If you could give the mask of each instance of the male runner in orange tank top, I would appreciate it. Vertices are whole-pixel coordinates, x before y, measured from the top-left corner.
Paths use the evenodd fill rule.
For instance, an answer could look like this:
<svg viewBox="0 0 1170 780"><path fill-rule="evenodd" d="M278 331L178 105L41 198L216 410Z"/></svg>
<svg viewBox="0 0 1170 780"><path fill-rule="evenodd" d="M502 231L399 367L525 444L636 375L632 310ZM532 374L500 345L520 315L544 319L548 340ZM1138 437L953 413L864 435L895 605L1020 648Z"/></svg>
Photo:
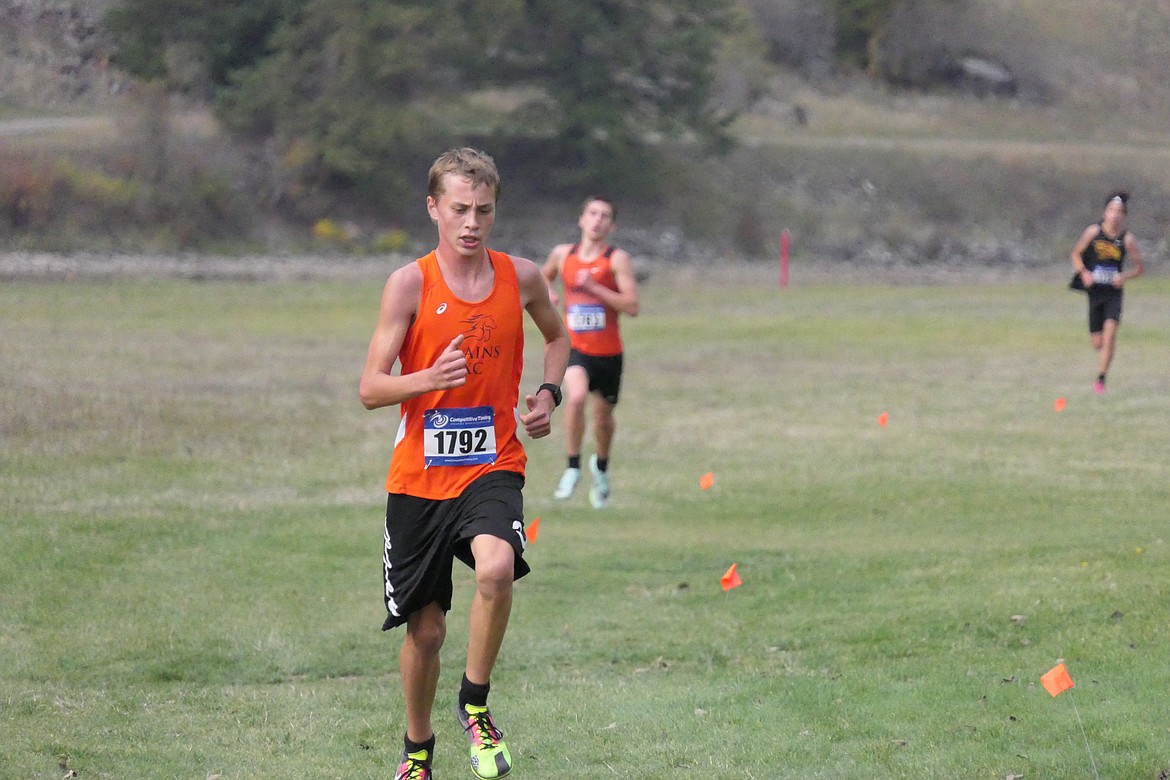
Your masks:
<svg viewBox="0 0 1170 780"><path fill-rule="evenodd" d="M388 494L383 562L386 630L406 624L400 664L406 714L404 752L394 780L430 780L435 738L431 718L439 676L439 663L453 591L451 572L454 557L474 568L476 589L472 602L466 664L456 713L468 740L473 773L480 778L501 778L511 770L511 756L486 706L490 677L502 644L511 609L514 580L526 575L522 492L526 456L516 433L519 424L532 439L549 435L569 352L568 337L539 269L532 261L489 250L485 245L494 223L500 180L494 163L488 155L467 148L446 152L431 166L426 209L437 227L438 245L433 252L392 273L386 282L359 389L361 401L367 409L400 405L401 418L386 484ZM544 338L543 383L518 406L523 354L523 310L527 312Z"/></svg>
<svg viewBox="0 0 1170 780"><path fill-rule="evenodd" d="M550 287L559 275L563 279L565 312L572 348L564 385L566 400L565 418L568 463L553 496L563 501L571 496L580 478L580 459L585 427L585 407L587 398L592 396L593 427L597 450L588 463L593 477L590 499L595 509L607 507L611 491L608 470L611 449L616 428L614 409L618 401L623 367L623 347L619 326L619 315L638 316L639 300L635 274L629 254L608 244L608 240L615 227L616 213L614 205L607 197L594 196L586 200L578 222L581 233L580 242L555 246L541 270ZM554 305L560 304L555 290L551 295Z"/></svg>

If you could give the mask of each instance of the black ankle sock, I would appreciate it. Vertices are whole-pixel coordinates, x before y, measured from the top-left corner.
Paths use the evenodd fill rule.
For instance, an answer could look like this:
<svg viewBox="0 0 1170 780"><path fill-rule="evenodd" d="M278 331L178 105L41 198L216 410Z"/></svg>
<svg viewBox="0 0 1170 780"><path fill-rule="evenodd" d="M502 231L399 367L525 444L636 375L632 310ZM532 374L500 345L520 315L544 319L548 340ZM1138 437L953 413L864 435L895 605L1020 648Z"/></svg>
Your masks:
<svg viewBox="0 0 1170 780"><path fill-rule="evenodd" d="M426 750L428 759L433 758L435 744L436 742L435 735L433 735L427 740L420 743L413 742L409 737L404 735L404 745L406 754L415 753L422 750Z"/></svg>
<svg viewBox="0 0 1170 780"><path fill-rule="evenodd" d="M568 456L568 468L579 469L581 464L581 458L579 454L575 456Z"/></svg>
<svg viewBox="0 0 1170 780"><path fill-rule="evenodd" d="M1102 373L1098 375L1098 381L1104 384L1106 378L1106 374Z"/></svg>
<svg viewBox="0 0 1170 780"><path fill-rule="evenodd" d="M459 705L461 709L468 704L475 706L485 707L490 688L490 682L483 684L472 683L464 674L462 681L459 696Z"/></svg>
<svg viewBox="0 0 1170 780"><path fill-rule="evenodd" d="M598 457L596 462L598 470L603 473L607 471L608 465L608 458L602 458Z"/></svg>

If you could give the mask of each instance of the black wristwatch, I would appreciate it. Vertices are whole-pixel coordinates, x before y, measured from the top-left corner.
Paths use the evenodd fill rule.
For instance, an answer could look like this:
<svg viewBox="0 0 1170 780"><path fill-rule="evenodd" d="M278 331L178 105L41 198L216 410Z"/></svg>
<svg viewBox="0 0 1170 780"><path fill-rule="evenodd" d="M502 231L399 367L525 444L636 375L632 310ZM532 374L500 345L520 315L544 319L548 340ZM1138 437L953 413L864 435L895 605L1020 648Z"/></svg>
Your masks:
<svg viewBox="0 0 1170 780"><path fill-rule="evenodd" d="M541 390L545 390L549 391L553 398L554 402L554 408L558 407L562 401L562 393L561 389L558 385L551 383L542 383L537 391L537 395Z"/></svg>

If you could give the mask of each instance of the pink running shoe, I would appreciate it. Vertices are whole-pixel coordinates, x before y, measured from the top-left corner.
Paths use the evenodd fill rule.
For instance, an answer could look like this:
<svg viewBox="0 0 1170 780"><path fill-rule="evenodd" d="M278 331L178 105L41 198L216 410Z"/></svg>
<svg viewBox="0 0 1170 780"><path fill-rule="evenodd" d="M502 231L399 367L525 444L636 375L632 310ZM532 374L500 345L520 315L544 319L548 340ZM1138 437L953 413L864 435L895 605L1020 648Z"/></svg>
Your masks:
<svg viewBox="0 0 1170 780"><path fill-rule="evenodd" d="M431 757L430 752L425 749L414 753L403 753L401 761L393 780L432 780Z"/></svg>
<svg viewBox="0 0 1170 780"><path fill-rule="evenodd" d="M1102 380L1097 380L1093 386L1093 390L1095 394L1100 395L1105 394L1106 390L1105 384Z"/></svg>

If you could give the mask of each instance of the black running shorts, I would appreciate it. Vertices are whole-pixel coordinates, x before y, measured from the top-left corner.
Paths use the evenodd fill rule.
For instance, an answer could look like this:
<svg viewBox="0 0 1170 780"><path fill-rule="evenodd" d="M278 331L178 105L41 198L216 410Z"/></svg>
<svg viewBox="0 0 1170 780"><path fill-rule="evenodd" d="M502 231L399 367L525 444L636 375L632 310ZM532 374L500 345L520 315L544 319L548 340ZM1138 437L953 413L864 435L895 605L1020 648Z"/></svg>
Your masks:
<svg viewBox="0 0 1170 780"><path fill-rule="evenodd" d="M1111 287L1103 290L1088 289L1088 321L1090 334L1103 332L1105 320L1113 320L1120 324L1122 308L1123 291Z"/></svg>
<svg viewBox="0 0 1170 780"><path fill-rule="evenodd" d="M597 392L611 405L617 405L620 394L623 366L623 354L612 356L593 356L571 349L568 366L580 366L585 369L589 383L588 388L589 392Z"/></svg>
<svg viewBox="0 0 1170 780"><path fill-rule="evenodd" d="M450 611L453 591L452 574L453 561L456 557L474 570L471 540L482 533L509 541L515 552L515 580L525 576L531 569L521 556L527 544L523 520L523 476L510 470L487 473L473 482L457 498L442 500L427 499L401 494L388 494L383 565L384 579L384 602L388 613L382 630L388 630L405 623L410 614L432 602L437 602L444 612Z"/></svg>

